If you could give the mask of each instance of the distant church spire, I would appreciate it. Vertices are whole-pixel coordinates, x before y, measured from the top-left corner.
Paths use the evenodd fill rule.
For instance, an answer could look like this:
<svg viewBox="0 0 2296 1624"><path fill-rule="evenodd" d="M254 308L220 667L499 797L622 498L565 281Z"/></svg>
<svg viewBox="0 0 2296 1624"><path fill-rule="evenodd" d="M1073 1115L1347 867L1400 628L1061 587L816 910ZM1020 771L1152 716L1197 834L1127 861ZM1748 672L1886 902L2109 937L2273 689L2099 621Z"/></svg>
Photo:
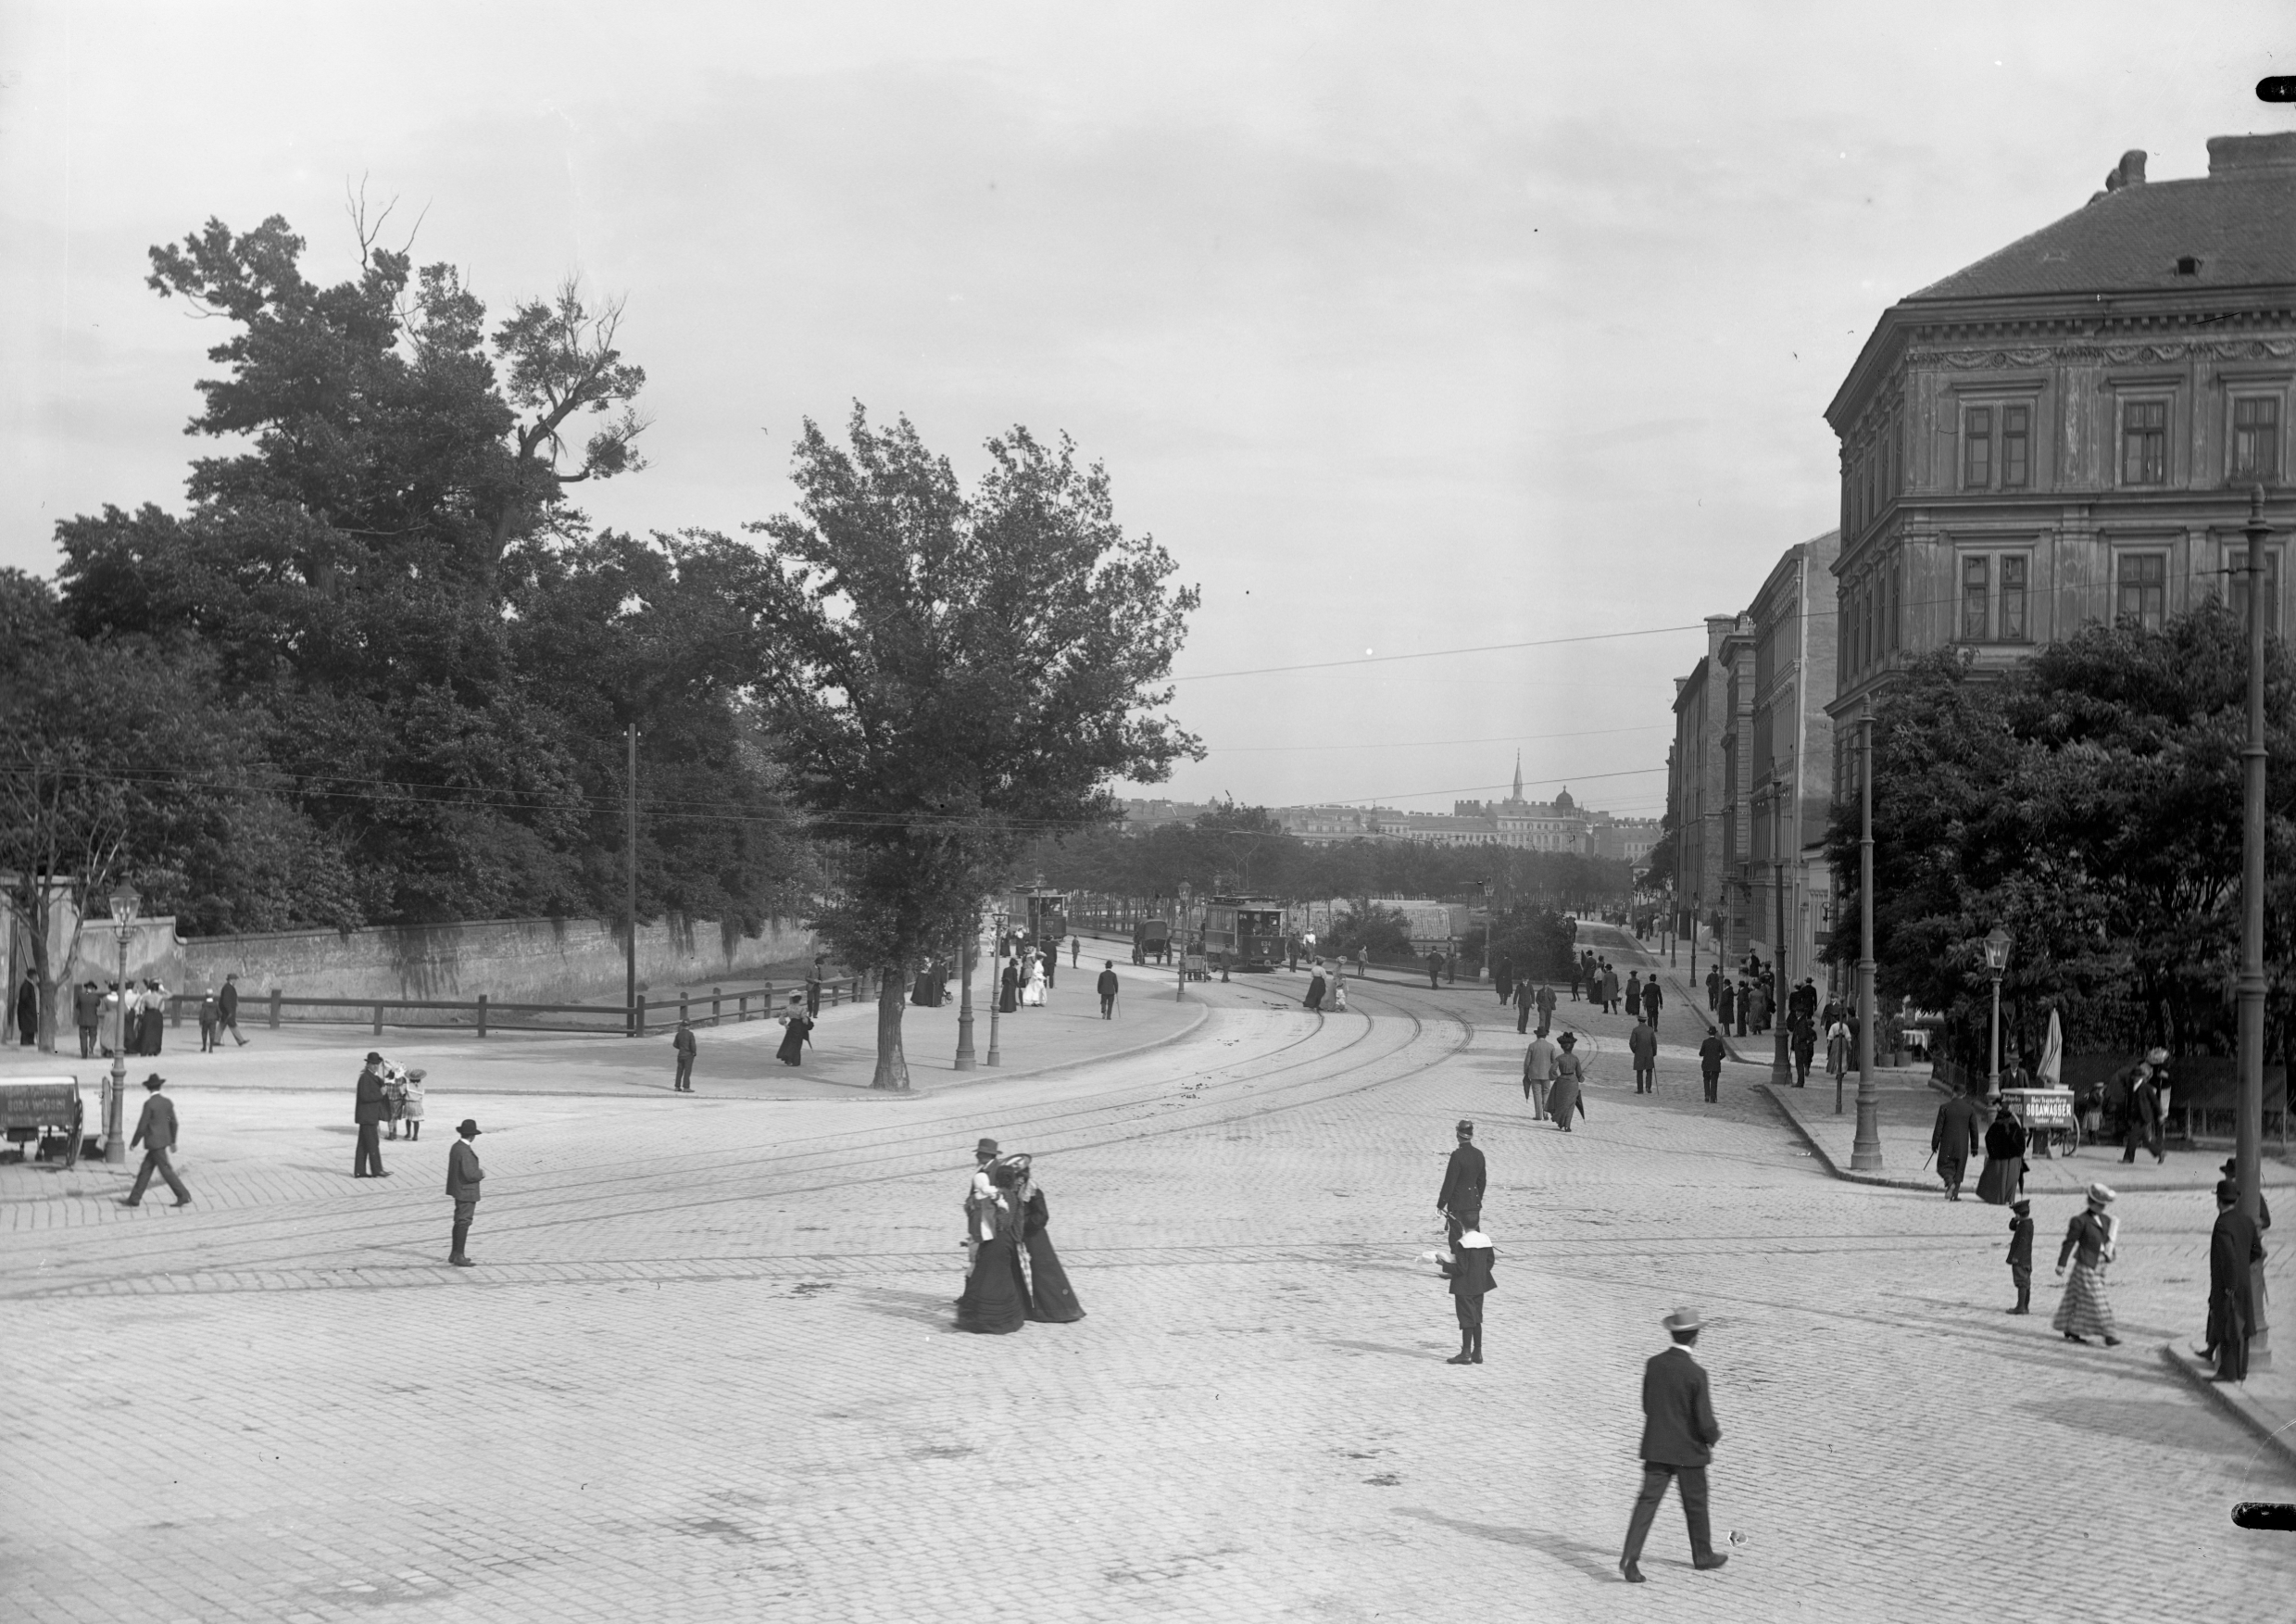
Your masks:
<svg viewBox="0 0 2296 1624"><path fill-rule="evenodd" d="M1518 803L1523 800L1523 783L1521 768L1521 758L1519 749L1514 770L1512 799Z"/></svg>

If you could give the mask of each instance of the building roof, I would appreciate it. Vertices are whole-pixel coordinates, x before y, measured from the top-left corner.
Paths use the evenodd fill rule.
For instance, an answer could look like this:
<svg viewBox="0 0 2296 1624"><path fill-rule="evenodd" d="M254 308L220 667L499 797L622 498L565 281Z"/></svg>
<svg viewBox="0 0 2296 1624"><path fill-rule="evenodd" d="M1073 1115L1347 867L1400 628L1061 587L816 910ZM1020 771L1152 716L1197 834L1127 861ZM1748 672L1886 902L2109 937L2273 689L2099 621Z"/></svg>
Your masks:
<svg viewBox="0 0 2296 1624"><path fill-rule="evenodd" d="M2142 177L2144 154L2132 152L2088 205L1907 297L1908 305L1951 300L2152 291L2180 292L2296 283L2296 132L2265 136L2219 137L2209 141L2210 172L2205 178L2146 183Z"/></svg>

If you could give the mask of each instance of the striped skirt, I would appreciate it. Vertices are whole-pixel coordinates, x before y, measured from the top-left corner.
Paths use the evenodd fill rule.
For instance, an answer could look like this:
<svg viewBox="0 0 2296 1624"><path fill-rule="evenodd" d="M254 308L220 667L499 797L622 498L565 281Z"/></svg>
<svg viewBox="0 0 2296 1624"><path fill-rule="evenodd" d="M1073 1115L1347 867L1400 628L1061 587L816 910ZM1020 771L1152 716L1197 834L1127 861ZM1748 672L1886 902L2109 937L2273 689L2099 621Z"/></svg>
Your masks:
<svg viewBox="0 0 2296 1624"><path fill-rule="evenodd" d="M2055 1331L2077 1336L2103 1338L2116 1336L2114 1320L2101 1269L2076 1262L2071 1266L2059 1307L2051 1322Z"/></svg>

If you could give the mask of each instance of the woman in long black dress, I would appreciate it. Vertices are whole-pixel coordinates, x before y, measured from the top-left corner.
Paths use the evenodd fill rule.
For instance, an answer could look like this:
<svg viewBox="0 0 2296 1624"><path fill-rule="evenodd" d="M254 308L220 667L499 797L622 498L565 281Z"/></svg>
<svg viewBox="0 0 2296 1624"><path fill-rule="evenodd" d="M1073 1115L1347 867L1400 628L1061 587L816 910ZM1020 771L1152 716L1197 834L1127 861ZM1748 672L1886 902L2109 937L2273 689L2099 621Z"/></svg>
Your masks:
<svg viewBox="0 0 2296 1624"><path fill-rule="evenodd" d="M795 1067L800 1064L804 1045L809 1041L809 1034L816 1023L806 1013L801 999L793 998L789 1013L784 1017L784 1036L777 1051L777 1058L786 1064Z"/></svg>
<svg viewBox="0 0 2296 1624"><path fill-rule="evenodd" d="M957 1304L956 1328L972 1333L1002 1334L1023 1329L1030 1316L1027 1288L1022 1273L1019 1251L1023 1214L1016 1190L1017 1176L1009 1164L997 1163L989 1169L992 1195L972 1200L969 1220L977 1244L964 1290Z"/></svg>
<svg viewBox="0 0 2296 1624"><path fill-rule="evenodd" d="M1085 1314L1048 1233L1048 1207L1043 1192L1034 1183L1030 1158L1019 1155L1010 1160L1018 1171L1023 1223L1023 1240L1027 1256L1030 1285L1028 1317L1038 1322L1065 1323L1082 1319Z"/></svg>

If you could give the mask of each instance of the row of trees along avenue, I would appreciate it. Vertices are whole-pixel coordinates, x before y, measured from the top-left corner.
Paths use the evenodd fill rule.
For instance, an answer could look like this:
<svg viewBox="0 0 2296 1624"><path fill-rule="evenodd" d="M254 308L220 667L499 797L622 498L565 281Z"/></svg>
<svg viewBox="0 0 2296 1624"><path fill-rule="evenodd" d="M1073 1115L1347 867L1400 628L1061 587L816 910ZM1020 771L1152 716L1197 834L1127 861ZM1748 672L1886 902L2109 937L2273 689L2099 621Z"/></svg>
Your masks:
<svg viewBox="0 0 2296 1624"><path fill-rule="evenodd" d="M2129 1051L2159 1043L2180 1054L2231 1053L2236 1039L2233 996L2239 963L2246 642L2240 618L2214 601L2157 628L2091 626L2002 674L1981 674L1950 649L1920 660L1877 706L1875 726L1875 902L1878 986L1886 996L1948 1015L1952 1043L1964 1057L1985 1054L1989 981L1983 967L1982 938L1999 925L2014 944L2001 994L2011 1053L2038 1054L2051 1008L2061 1013L2069 1051ZM2284 640L2266 643L2268 1056L2288 1055L2296 899L2289 861L2296 846L2296 674ZM1829 839L1844 919L1856 918L1858 809L1852 797L1838 807ZM1856 954L1856 932L1837 931L1831 951L1846 965Z"/></svg>
<svg viewBox="0 0 2296 1624"><path fill-rule="evenodd" d="M798 510L736 539L706 531L639 537L594 528L573 502L583 485L640 472L645 372L618 347L621 309L567 284L495 321L450 263L421 267L354 200L358 274L329 287L303 276L304 241L276 216L243 234L218 221L150 255L149 286L222 328L189 431L223 446L194 462L182 511L113 507L60 522L56 583L0 571L0 857L32 938L44 1044L52 1045L62 965L48 962L54 876L69 876L83 907L125 879L188 934L540 915L623 916L625 728L640 730L637 917L719 918L733 932L801 913L845 961L893 977L997 884L1027 841L1112 816L1103 783L1160 780L1197 742L1154 711L1196 595L1172 587L1169 556L1117 526L1104 472L1017 428L988 447L988 472L970 494L905 422L877 430L856 406L842 446L808 422L796 452ZM897 995L881 1001L879 1084L904 1087Z"/></svg>

